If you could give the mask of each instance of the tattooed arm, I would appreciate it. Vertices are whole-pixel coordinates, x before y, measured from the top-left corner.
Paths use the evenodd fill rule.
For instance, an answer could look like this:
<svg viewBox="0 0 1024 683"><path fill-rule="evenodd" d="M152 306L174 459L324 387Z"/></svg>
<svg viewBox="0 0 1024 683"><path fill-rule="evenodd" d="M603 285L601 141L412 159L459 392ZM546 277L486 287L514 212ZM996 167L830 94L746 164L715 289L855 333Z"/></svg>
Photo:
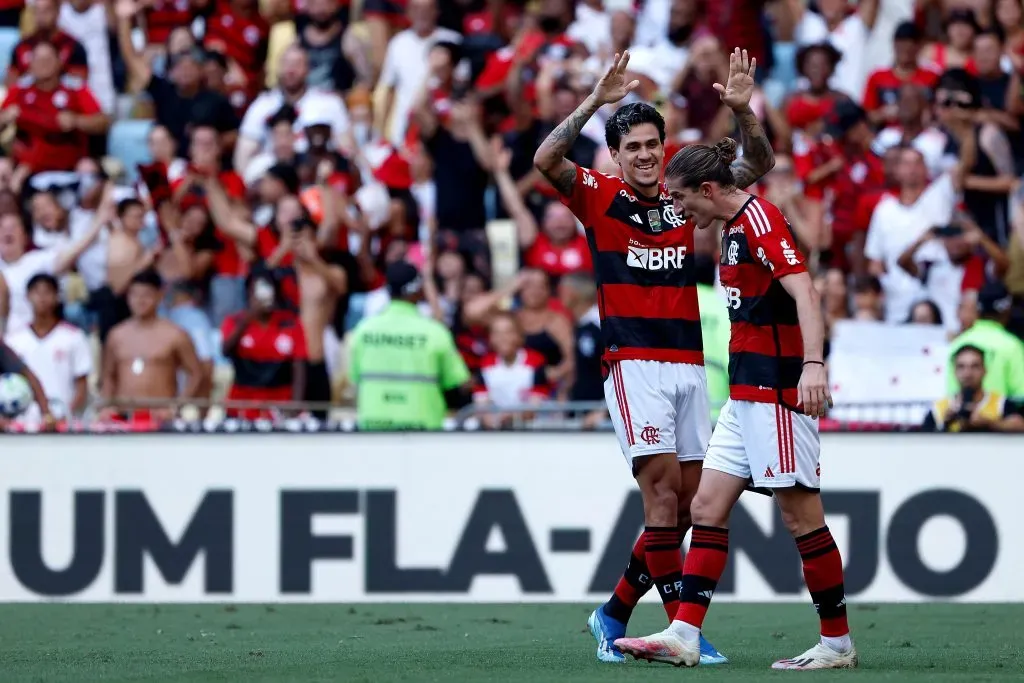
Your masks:
<svg viewBox="0 0 1024 683"><path fill-rule="evenodd" d="M549 135L539 147L534 158L535 166L552 184L559 193L566 197L571 196L576 178L576 166L565 158L586 123L600 107L606 104L617 102L640 85L638 80L626 81L625 76L630 54L626 50L621 56L616 54L610 67L598 83L594 90L578 108Z"/></svg>
<svg viewBox="0 0 1024 683"><path fill-rule="evenodd" d="M535 153L534 162L539 171L548 179L559 193L567 197L571 195L576 177L576 165L565 158L572 147L585 124L602 105L591 95L569 117L555 128L540 145Z"/></svg>
<svg viewBox="0 0 1024 683"><path fill-rule="evenodd" d="M774 154L765 132L758 119L748 105L742 108L734 110L740 129L743 156L735 161L731 166L737 187L742 188L748 187L756 182L771 170L775 164Z"/></svg>

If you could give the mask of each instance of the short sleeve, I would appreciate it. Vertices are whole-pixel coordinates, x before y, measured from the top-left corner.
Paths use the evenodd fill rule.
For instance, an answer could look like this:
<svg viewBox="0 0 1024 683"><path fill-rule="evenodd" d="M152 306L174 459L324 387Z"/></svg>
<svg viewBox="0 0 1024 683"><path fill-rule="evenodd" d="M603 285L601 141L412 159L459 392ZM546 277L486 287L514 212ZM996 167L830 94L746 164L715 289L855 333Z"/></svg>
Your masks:
<svg viewBox="0 0 1024 683"><path fill-rule="evenodd" d="M807 272L805 258L797 245L787 220L778 208L766 202L755 199L748 206L746 210L748 221L747 236L756 255L772 272L773 278L777 279L793 274Z"/></svg>
<svg viewBox="0 0 1024 683"><path fill-rule="evenodd" d="M223 320L221 327L221 337L225 340L229 338L234 332L237 326L236 316L230 315Z"/></svg>
<svg viewBox="0 0 1024 683"><path fill-rule="evenodd" d="M93 369L92 352L87 338L83 332L76 329L74 332L74 340L72 348L72 356L71 361L73 376L77 379L89 376Z"/></svg>
<svg viewBox="0 0 1024 683"><path fill-rule="evenodd" d="M348 375L351 382L355 385L359 383L361 372L361 366L360 362L361 354L361 345L362 332L357 326L351 333L351 337L348 343L348 351L347 355L348 361Z"/></svg>
<svg viewBox="0 0 1024 683"><path fill-rule="evenodd" d="M463 359L456 346L450 331L444 330L439 332L440 352L441 356L439 377L442 390L447 391L466 384L470 378L470 373Z"/></svg>
<svg viewBox="0 0 1024 683"><path fill-rule="evenodd" d="M571 195L567 197L560 195L560 199L588 229L593 227L592 222L598 215L603 215L621 187L621 181L579 165L573 164L576 170Z"/></svg>
<svg viewBox="0 0 1024 683"><path fill-rule="evenodd" d="M872 73L868 79L864 94L863 105L864 109L868 111L876 111L880 106L880 101L878 95L878 89L877 85L878 75L878 71Z"/></svg>
<svg viewBox="0 0 1024 683"><path fill-rule="evenodd" d="M79 107L79 113L88 116L102 113L102 110L94 95L88 87L83 87L77 94L77 99Z"/></svg>
<svg viewBox="0 0 1024 683"><path fill-rule="evenodd" d="M884 261L885 257L883 239L883 231L886 229L882 222L882 208L886 200L883 198L873 209L869 220L864 249L864 254L865 258L875 261Z"/></svg>
<svg viewBox="0 0 1024 683"><path fill-rule="evenodd" d="M263 144L265 138L267 113L263 97L258 97L246 111L239 127L239 136L260 144Z"/></svg>
<svg viewBox="0 0 1024 683"><path fill-rule="evenodd" d="M26 370L26 366L20 357L7 345L0 341L0 372L7 373L14 373L21 374Z"/></svg>

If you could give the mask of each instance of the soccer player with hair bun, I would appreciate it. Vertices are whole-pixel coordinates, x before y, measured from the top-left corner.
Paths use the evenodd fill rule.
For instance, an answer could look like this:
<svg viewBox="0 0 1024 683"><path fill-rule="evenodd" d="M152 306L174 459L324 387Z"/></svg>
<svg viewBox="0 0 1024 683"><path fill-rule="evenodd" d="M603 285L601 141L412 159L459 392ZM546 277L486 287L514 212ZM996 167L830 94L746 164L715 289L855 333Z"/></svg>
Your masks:
<svg viewBox="0 0 1024 683"><path fill-rule="evenodd" d="M730 513L746 488L774 495L800 553L805 581L820 620L821 640L802 654L773 663L773 669L803 670L857 667L858 662L848 627L842 558L826 523L820 493L818 420L832 403L823 361L824 328L819 299L787 220L777 206L741 190L731 166L736 156L736 142L726 139L712 146L694 145L679 151L666 168L666 184L678 212L685 212L701 230L723 220L720 280L726 292L731 325L730 354L730 397L721 412L703 462L703 473L691 506L693 535L683 568L679 607L668 629L648 637L618 639L615 645L635 658L693 667L701 662L700 637L702 623L727 562Z"/></svg>

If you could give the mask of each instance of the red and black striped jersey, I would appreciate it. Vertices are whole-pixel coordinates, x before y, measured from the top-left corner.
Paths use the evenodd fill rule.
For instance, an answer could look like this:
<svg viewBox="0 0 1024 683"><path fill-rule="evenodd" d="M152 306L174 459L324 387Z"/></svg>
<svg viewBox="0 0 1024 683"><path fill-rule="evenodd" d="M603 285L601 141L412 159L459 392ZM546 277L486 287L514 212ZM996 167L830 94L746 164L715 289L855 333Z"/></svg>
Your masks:
<svg viewBox="0 0 1024 683"><path fill-rule="evenodd" d="M794 409L798 403L797 388L803 365L803 345L795 302L779 281L785 275L806 272L805 260L780 209L763 199L751 195L738 214L723 226L720 280L726 294L731 326L729 373L731 399L780 404Z"/></svg>
<svg viewBox="0 0 1024 683"><path fill-rule="evenodd" d="M52 43L56 48L61 64L61 75L76 76L86 82L88 78L88 62L86 53L82 44L73 37L62 31L56 30L51 33L45 33L38 31L22 39L13 49L11 61L8 70L8 83L15 81L29 73L31 65L33 52L37 44L44 41Z"/></svg>
<svg viewBox="0 0 1024 683"><path fill-rule="evenodd" d="M268 53L270 26L256 10L245 16L225 0L220 1L213 16L208 20L204 40L204 47L219 52L238 65L247 77L246 88L251 100L263 87L263 71Z"/></svg>
<svg viewBox="0 0 1024 683"><path fill-rule="evenodd" d="M574 213L584 226L593 261L604 346L603 358L607 362L632 359L697 364L703 364L703 345L693 260L693 226L675 213L671 199L663 185L657 201L646 199L621 179L578 166L572 196L561 199Z"/></svg>
<svg viewBox="0 0 1024 683"><path fill-rule="evenodd" d="M304 330L297 316L287 311L279 310L273 312L265 323L255 320L246 321L244 313L227 317L222 324L222 339L228 339L242 324L247 325L230 358L234 367L234 386L261 389L292 387L294 362L298 360L305 360L307 351Z"/></svg>
<svg viewBox="0 0 1024 683"><path fill-rule="evenodd" d="M147 44L163 46L174 29L180 26L189 28L196 16L196 12L192 8L190 0L153 0L145 11L145 21Z"/></svg>

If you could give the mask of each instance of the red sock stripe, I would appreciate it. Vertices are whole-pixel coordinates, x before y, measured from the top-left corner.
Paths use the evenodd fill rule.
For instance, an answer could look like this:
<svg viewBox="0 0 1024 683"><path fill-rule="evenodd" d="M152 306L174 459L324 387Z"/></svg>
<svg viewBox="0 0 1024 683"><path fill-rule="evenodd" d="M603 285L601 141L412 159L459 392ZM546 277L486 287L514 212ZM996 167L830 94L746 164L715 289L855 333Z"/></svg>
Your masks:
<svg viewBox="0 0 1024 683"><path fill-rule="evenodd" d="M834 545L835 545L834 540L829 536L809 540L806 542L797 546L800 553L805 553L810 552Z"/></svg>
<svg viewBox="0 0 1024 683"><path fill-rule="evenodd" d="M611 372L613 380L613 386L616 396L620 414L624 423L624 430L626 434L627 442L629 446L635 445L635 438L633 434L631 419L623 380L621 372L621 363L615 363L612 367Z"/></svg>
<svg viewBox="0 0 1024 683"><path fill-rule="evenodd" d="M849 629L848 620L846 616L826 619L820 619L821 635L827 637L840 637L849 634Z"/></svg>

